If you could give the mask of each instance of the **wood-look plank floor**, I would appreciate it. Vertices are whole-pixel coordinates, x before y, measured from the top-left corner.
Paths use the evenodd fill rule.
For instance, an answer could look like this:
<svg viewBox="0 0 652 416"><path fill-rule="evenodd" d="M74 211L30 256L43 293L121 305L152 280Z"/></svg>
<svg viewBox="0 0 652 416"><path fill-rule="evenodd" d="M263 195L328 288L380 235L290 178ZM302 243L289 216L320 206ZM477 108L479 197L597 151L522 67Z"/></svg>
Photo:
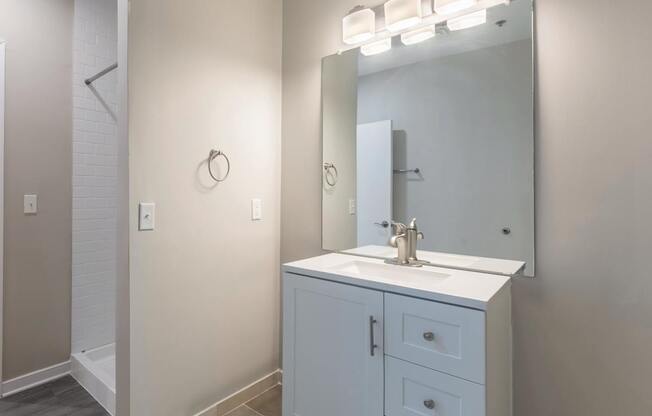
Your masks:
<svg viewBox="0 0 652 416"><path fill-rule="evenodd" d="M281 405L282 387L279 385L265 392L229 413L227 416L281 416Z"/></svg>
<svg viewBox="0 0 652 416"><path fill-rule="evenodd" d="M49 383L16 394L0 400L0 416L110 416L72 377L68 376ZM267 391L231 412L228 416L281 416L281 386L279 385Z"/></svg>
<svg viewBox="0 0 652 416"><path fill-rule="evenodd" d="M0 416L110 416L70 375L62 378L40 386L0 399Z"/></svg>

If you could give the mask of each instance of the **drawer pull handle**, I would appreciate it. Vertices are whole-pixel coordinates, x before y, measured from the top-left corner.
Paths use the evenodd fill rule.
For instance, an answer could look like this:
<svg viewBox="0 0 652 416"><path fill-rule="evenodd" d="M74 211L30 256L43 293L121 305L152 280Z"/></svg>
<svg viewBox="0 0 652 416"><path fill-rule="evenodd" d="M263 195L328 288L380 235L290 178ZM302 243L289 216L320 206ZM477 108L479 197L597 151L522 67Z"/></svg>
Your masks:
<svg viewBox="0 0 652 416"><path fill-rule="evenodd" d="M378 346L375 342L374 326L377 322L377 320L372 316L371 315L369 320L370 332L370 354L373 358L375 355L375 349L379 347Z"/></svg>
<svg viewBox="0 0 652 416"><path fill-rule="evenodd" d="M435 401L433 400L425 400L424 403L424 405L426 408L431 410L435 408Z"/></svg>
<svg viewBox="0 0 652 416"><path fill-rule="evenodd" d="M432 342L430 341L434 341L435 337L435 334L432 332L427 332L423 334L423 338L427 341Z"/></svg>

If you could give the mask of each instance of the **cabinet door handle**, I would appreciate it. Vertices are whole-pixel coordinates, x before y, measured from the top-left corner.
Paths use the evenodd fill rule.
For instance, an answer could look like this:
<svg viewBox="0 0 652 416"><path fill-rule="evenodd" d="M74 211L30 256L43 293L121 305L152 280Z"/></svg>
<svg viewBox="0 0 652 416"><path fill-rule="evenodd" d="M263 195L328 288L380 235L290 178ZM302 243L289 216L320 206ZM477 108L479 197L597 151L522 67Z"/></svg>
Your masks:
<svg viewBox="0 0 652 416"><path fill-rule="evenodd" d="M370 354L373 358L375 355L375 349L379 347L378 346L375 342L374 326L377 322L377 320L372 316L371 315L369 320L370 332Z"/></svg>
<svg viewBox="0 0 652 416"><path fill-rule="evenodd" d="M435 335L433 332L425 332L423 335L424 340L429 341L429 342L434 341Z"/></svg>
<svg viewBox="0 0 652 416"><path fill-rule="evenodd" d="M424 403L424 405L426 408L431 410L435 408L435 401L433 400L425 400Z"/></svg>

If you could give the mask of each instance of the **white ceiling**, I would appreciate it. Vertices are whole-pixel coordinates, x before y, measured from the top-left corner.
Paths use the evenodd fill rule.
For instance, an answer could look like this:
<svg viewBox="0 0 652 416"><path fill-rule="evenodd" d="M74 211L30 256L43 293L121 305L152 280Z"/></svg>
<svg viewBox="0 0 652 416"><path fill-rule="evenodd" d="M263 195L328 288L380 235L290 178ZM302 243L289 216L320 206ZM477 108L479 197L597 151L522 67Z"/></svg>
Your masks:
<svg viewBox="0 0 652 416"><path fill-rule="evenodd" d="M448 55L453 55L530 38L532 37L532 4L530 0L515 0L509 5L501 5L488 9L487 24L468 29L452 32L438 33L434 38L415 45L406 46L401 43L400 36L394 37L392 50L378 55L366 57L360 54L359 63L359 75L361 76ZM507 20L501 28L494 23L502 20Z"/></svg>

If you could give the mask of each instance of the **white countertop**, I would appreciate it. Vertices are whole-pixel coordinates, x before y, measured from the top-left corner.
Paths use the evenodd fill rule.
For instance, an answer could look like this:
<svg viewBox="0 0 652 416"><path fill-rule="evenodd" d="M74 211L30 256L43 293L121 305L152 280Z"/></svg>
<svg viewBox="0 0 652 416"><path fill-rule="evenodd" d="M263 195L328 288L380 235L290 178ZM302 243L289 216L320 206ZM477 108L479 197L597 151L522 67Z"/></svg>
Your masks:
<svg viewBox="0 0 652 416"><path fill-rule="evenodd" d="M417 250L417 257L421 260L429 261L433 266L450 267L479 272L484 273L491 273L509 276L513 276L520 273L524 270L526 263L521 261L508 260L464 255ZM341 252L343 253L363 256L387 258L393 258L397 257L397 248L386 246L370 245L347 250Z"/></svg>
<svg viewBox="0 0 652 416"><path fill-rule="evenodd" d="M486 310L492 298L504 288L511 285L511 277L436 267L429 267L416 268L385 264L383 260L337 253L332 253L320 256L284 264L283 271L372 289L395 293L482 310Z"/></svg>

